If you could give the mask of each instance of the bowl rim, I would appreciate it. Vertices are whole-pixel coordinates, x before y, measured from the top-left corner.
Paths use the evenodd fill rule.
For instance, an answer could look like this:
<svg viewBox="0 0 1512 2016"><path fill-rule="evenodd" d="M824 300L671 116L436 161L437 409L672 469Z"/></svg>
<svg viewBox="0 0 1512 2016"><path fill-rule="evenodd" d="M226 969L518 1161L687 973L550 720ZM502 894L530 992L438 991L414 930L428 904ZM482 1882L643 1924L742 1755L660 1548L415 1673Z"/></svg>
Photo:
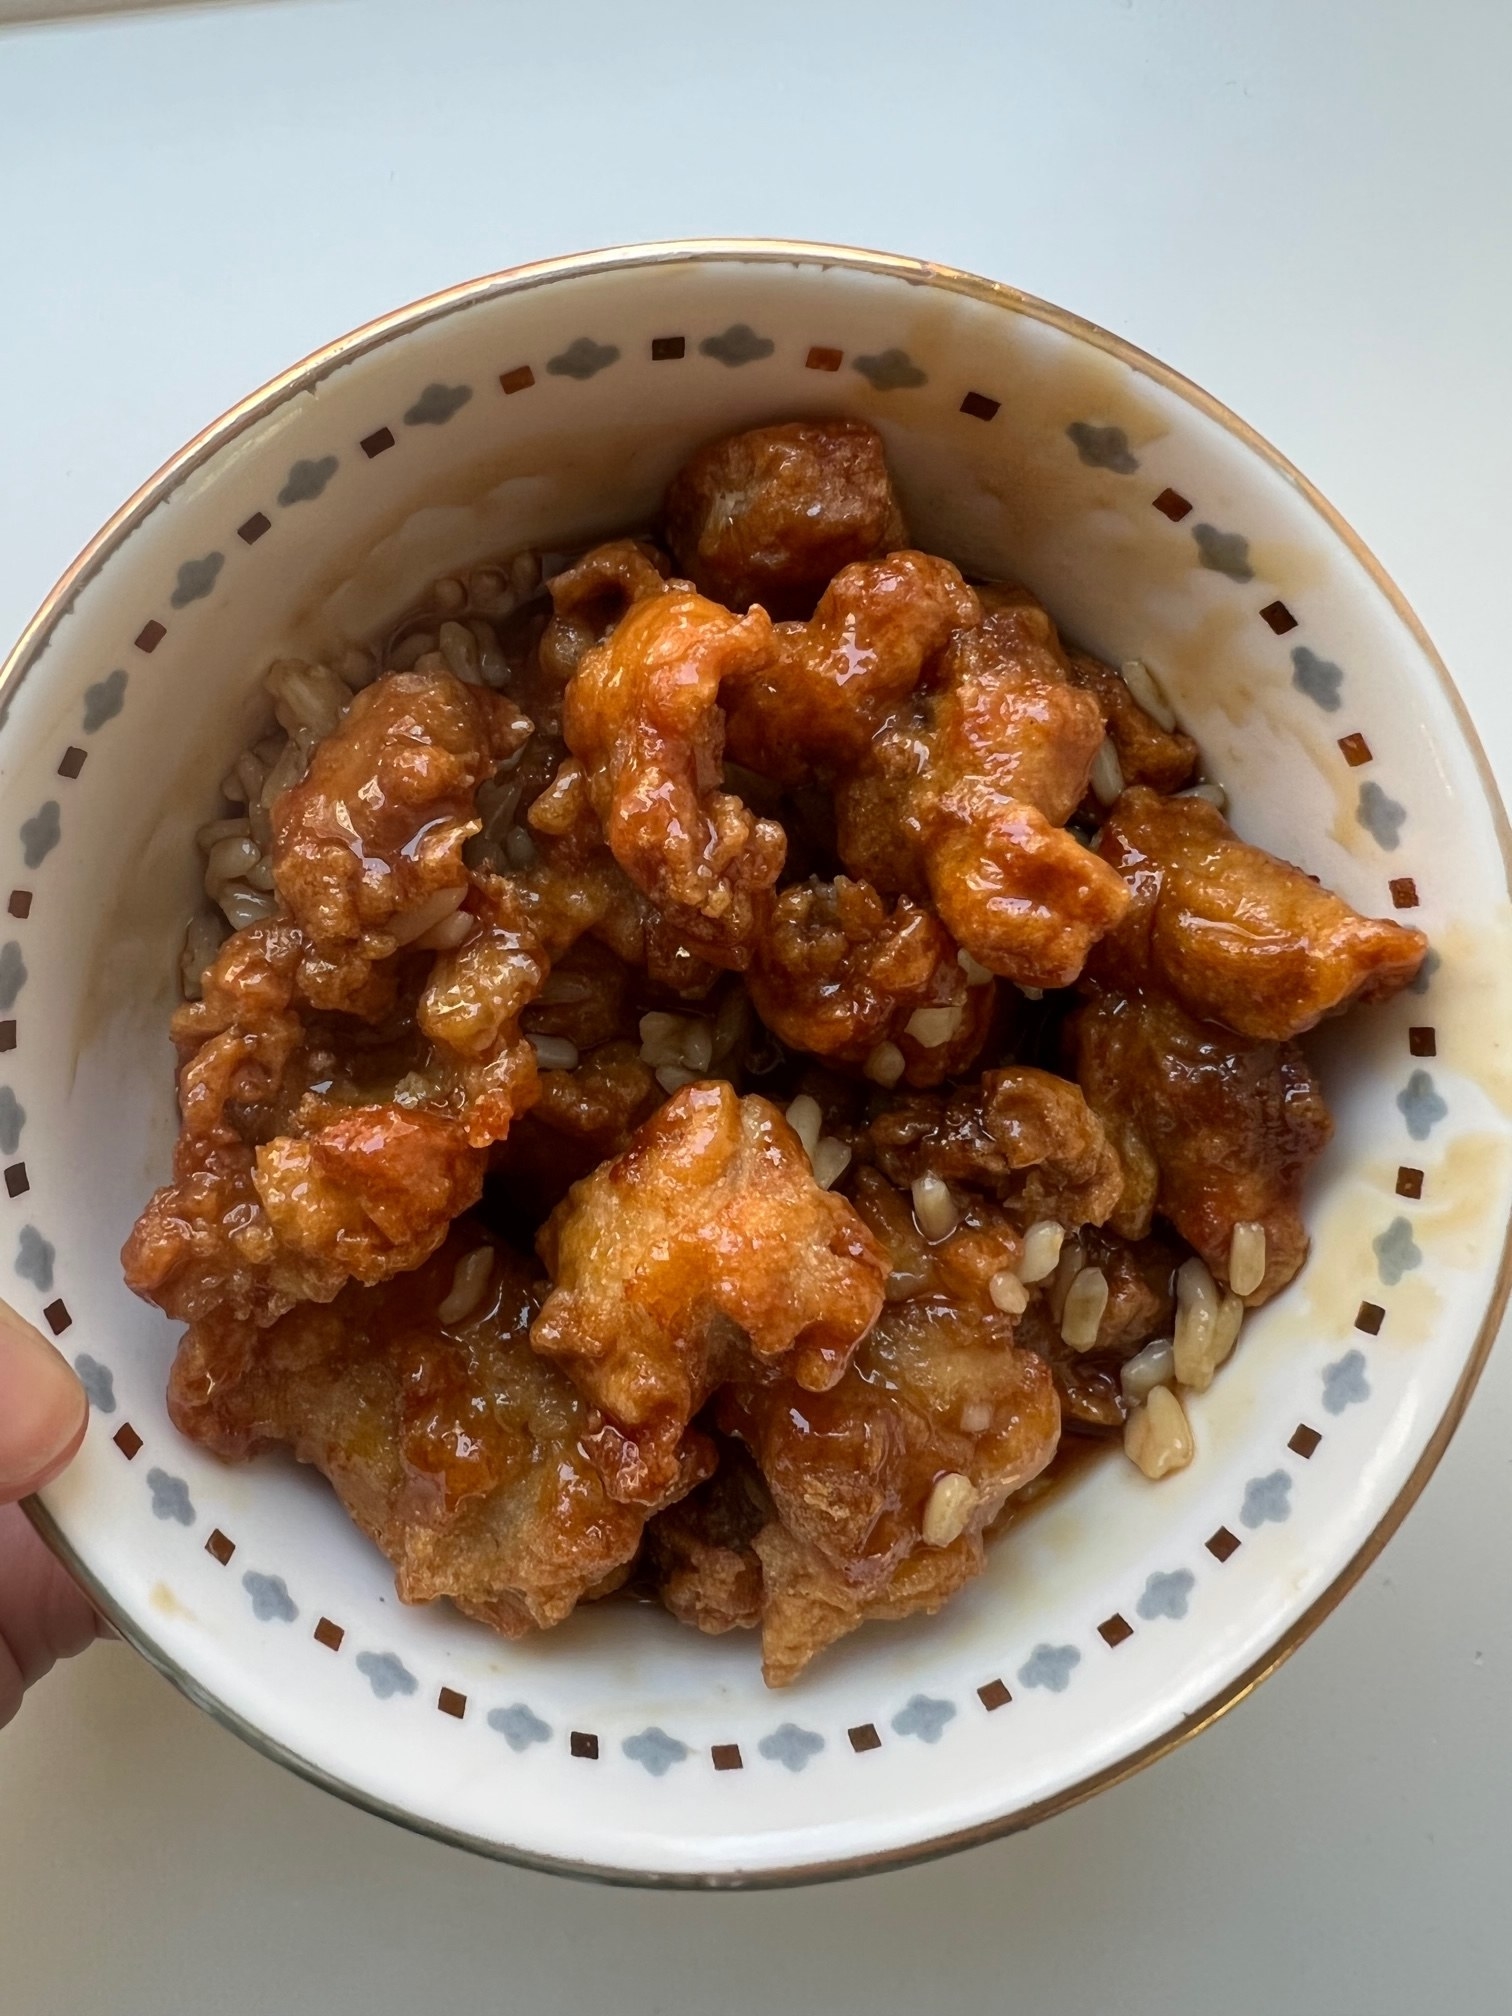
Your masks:
<svg viewBox="0 0 1512 2016"><path fill-rule="evenodd" d="M57 625L138 525L224 447L285 403L368 351L474 305L562 280L689 261L834 266L964 295L1056 328L1153 380L1237 439L1294 489L1353 556L1421 650L1456 721L1492 818L1508 894L1512 896L1512 830L1490 763L1463 699L1419 617L1363 539L1306 477L1261 434L1210 393L1159 359L1092 321L1009 284L911 256L809 241L768 238L695 238L608 247L504 268L417 299L325 344L233 405L178 449L117 511L63 572L0 665L0 731L21 684L39 661ZM1319 1627L1373 1564L1417 1501L1460 1424L1498 1333L1512 1290L1512 1226L1509 1222L1483 1320L1456 1386L1409 1476L1365 1539L1320 1595L1265 1652L1171 1730L1049 1798L945 1835L857 1855L755 1870L653 1871L542 1854L473 1835L395 1805L288 1748L219 1699L159 1645L84 1564L46 1506L35 1495L22 1502L34 1528L118 1634L197 1706L259 1753L350 1804L423 1836L516 1866L627 1887L691 1890L767 1889L836 1880L911 1866L1017 1833L1126 1780L1195 1737L1246 1698Z"/></svg>

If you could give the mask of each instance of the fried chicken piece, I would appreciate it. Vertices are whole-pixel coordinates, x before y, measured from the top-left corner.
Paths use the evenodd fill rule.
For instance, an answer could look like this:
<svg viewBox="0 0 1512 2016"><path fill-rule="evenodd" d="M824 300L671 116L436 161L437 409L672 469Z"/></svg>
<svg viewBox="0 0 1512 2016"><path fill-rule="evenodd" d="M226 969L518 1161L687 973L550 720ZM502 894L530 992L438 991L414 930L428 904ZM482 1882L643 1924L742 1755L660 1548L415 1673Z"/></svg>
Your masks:
<svg viewBox="0 0 1512 2016"><path fill-rule="evenodd" d="M611 1501L582 1448L590 1411L565 1376L530 1350L527 1333L541 1290L524 1260L467 1223L422 1270L374 1289L350 1287L331 1306L296 1308L255 1335L233 1324L198 1324L187 1333L171 1377L170 1414L181 1433L237 1461L282 1442L327 1476L353 1520L395 1565L397 1593L408 1604L444 1598L509 1637L553 1625L624 1572L640 1544L646 1513ZM698 1450L667 1496L696 1482L710 1457ZM492 1255L479 1276L478 1251Z"/></svg>
<svg viewBox="0 0 1512 2016"><path fill-rule="evenodd" d="M581 559L552 578L547 587L557 616L588 612L600 637L607 632L632 603L667 592L669 570L663 556L647 541L626 538L602 543L586 552Z"/></svg>
<svg viewBox="0 0 1512 2016"><path fill-rule="evenodd" d="M542 1222L576 1183L593 1172L604 1159L624 1152L636 1128L652 1114L664 1096L652 1070L632 1043L616 1041L601 1045L570 1071L551 1070L540 1073L538 1103L511 1128L508 1140L495 1148L490 1159L490 1177L517 1220L532 1227Z"/></svg>
<svg viewBox="0 0 1512 2016"><path fill-rule="evenodd" d="M724 1377L754 1361L785 1367L805 1391L835 1383L881 1306L886 1259L847 1201L815 1183L804 1147L778 1111L759 1097L739 1098L726 1084L698 1083L682 1088L639 1129L627 1150L576 1186L543 1229L537 1244L555 1285L531 1331L535 1349L557 1360L607 1420L589 1443L614 1495L646 1503L668 1489L690 1421Z"/></svg>
<svg viewBox="0 0 1512 2016"><path fill-rule="evenodd" d="M914 1600L923 1586L943 1599L982 1563L980 1534L1011 1494L1043 1469L1058 1444L1059 1418L1051 1374L1041 1359L1015 1348L1009 1318L944 1296L890 1303L837 1385L814 1394L783 1377L728 1386L718 1405L719 1426L744 1440L761 1471L786 1538L829 1567L835 1582L805 1624L805 1658L871 1615L899 1615L931 1603ZM757 1540L771 1604L787 1591L793 1553L767 1529ZM768 1684L785 1685L798 1669L792 1629L780 1624L765 1649ZM915 1557L963 1545L960 1573L906 1566ZM811 1602L826 1583L805 1577Z"/></svg>
<svg viewBox="0 0 1512 2016"><path fill-rule="evenodd" d="M902 551L845 567L827 587L810 622L783 622L774 629L768 662L733 675L726 688L729 752L735 760L787 786L812 773L853 767L865 757L872 739L897 704L913 691L927 662L943 649L952 634L968 630L981 616L977 598L951 563L920 552Z"/></svg>
<svg viewBox="0 0 1512 2016"><path fill-rule="evenodd" d="M668 538L679 564L703 593L739 611L759 602L774 618L805 617L840 569L907 545L907 530L890 480L880 436L865 422L838 420L796 422L753 429L714 441L696 452L675 475L665 498Z"/></svg>
<svg viewBox="0 0 1512 2016"><path fill-rule="evenodd" d="M1088 654L1073 651L1068 658L1072 682L1090 692L1102 710L1126 785L1144 785L1164 794L1174 793L1194 781L1200 752L1195 741L1179 729L1167 730L1146 711L1117 672Z"/></svg>
<svg viewBox="0 0 1512 2016"><path fill-rule="evenodd" d="M737 1628L754 1628L761 1622L763 1603L763 1568L753 1542L772 1517L771 1501L758 1472L739 1444L720 1440L718 1469L709 1481L649 1522L646 1532L646 1555L658 1599L677 1620L712 1636Z"/></svg>
<svg viewBox="0 0 1512 2016"><path fill-rule="evenodd" d="M895 1187L876 1167L861 1165L850 1180L849 1191L856 1210L881 1243L890 1261L884 1296L889 1303L939 1296L984 1312L997 1312L991 1291L992 1278L1005 1271L1016 1271L1024 1254L1020 1228L997 1201L968 1190L956 1195L957 1227L943 1239L928 1240L921 1231L909 1195Z"/></svg>
<svg viewBox="0 0 1512 2016"><path fill-rule="evenodd" d="M903 1053L907 1082L930 1086L967 1068L988 1036L994 1001L992 985L969 985L953 940L934 916L902 897L890 909L872 887L841 877L828 884L814 879L781 892L746 980L751 1000L765 1023L784 1044L845 1065L862 1066L883 1041L897 1045Z"/></svg>
<svg viewBox="0 0 1512 2016"><path fill-rule="evenodd" d="M516 1116L532 1104L538 1093L534 1052L520 1031L519 1018L545 981L550 968L529 908L518 887L502 878L475 874L470 902L478 922L461 945L437 954L417 1003L416 1029L436 1048L424 1065L431 1082L431 1096L456 1108L471 1146L482 1148L505 1138Z"/></svg>
<svg viewBox="0 0 1512 2016"><path fill-rule="evenodd" d="M1063 1425L1068 1432L1097 1435L1120 1431L1129 1413L1120 1378L1121 1364L1154 1338L1172 1335L1175 1310L1175 1271L1190 1251L1162 1229L1132 1244L1102 1228L1082 1227L1062 1246L1058 1272L1031 1289L1029 1305L1016 1324L1016 1342L1046 1359L1060 1397ZM1061 1313L1072 1278L1085 1267L1101 1270L1108 1287L1108 1298L1093 1347L1079 1348L1066 1344L1061 1336Z"/></svg>
<svg viewBox="0 0 1512 2016"><path fill-rule="evenodd" d="M331 1265L338 1281L348 1278L370 1285L420 1265L442 1243L452 1219L475 1203L481 1192L485 1158L458 1123L425 1111L387 1105L334 1110L299 1134L279 1137L255 1151L254 1185L279 1246L310 1263Z"/></svg>
<svg viewBox="0 0 1512 2016"><path fill-rule="evenodd" d="M1082 797L1105 729L1097 699L1068 682L1065 657L1048 614L1021 590L985 590L982 623L955 632L931 675L931 691L895 716L877 735L864 762L837 790L837 843L845 866L885 890L915 893L925 885L950 933L985 967L1024 986L1056 989L1077 979L1091 947L1129 907L1129 893L1103 863L1062 828Z"/></svg>
<svg viewBox="0 0 1512 2016"><path fill-rule="evenodd" d="M268 1323L296 1303L328 1301L343 1285L346 1273L325 1259L303 1257L284 1248L273 1231L254 1184L254 1148L237 1140L222 1143L201 1135L182 1134L175 1148L172 1183L157 1189L140 1214L121 1252L126 1285L178 1321L197 1322L221 1311L241 1322Z"/></svg>
<svg viewBox="0 0 1512 2016"><path fill-rule="evenodd" d="M1123 1192L1108 1223L1122 1237L1142 1240L1158 1210L1203 1258L1220 1284L1226 1284L1234 1225L1255 1220L1265 1229L1266 1271L1260 1287L1245 1299L1251 1307L1265 1302L1296 1275L1308 1253L1308 1237L1299 1211L1303 1179L1330 1137L1332 1125L1319 1085L1297 1046L1252 1040L1192 1018L1179 1004L1154 995L1134 997L1095 992L1066 1025L1067 1048L1089 1104L1101 1120L1124 1168Z"/></svg>
<svg viewBox="0 0 1512 2016"><path fill-rule="evenodd" d="M531 1033L570 1042L582 1053L615 1040L628 1040L636 1032L637 1018L631 998L631 974L625 963L605 945L586 937L554 964L548 980L524 1013L523 1026Z"/></svg>
<svg viewBox="0 0 1512 2016"><path fill-rule="evenodd" d="M1097 856L1031 806L999 798L988 785L964 783L925 802L922 820L929 880L941 918L958 942L989 970L1026 988L1053 989L1071 985L1080 976L1091 950L1128 910L1128 891Z"/></svg>
<svg viewBox="0 0 1512 2016"><path fill-rule="evenodd" d="M1036 1068L1016 1066L985 1072L976 1084L961 1086L950 1094L922 1093L896 1099L873 1119L865 1135L866 1149L887 1177L903 1189L925 1174L981 1188L1012 1206L1024 1220L1054 1219L1066 1226L1103 1223L1118 1204L1125 1176L1098 1113L1077 1084Z"/></svg>
<svg viewBox="0 0 1512 2016"><path fill-rule="evenodd" d="M384 959L451 913L467 891L462 845L479 827L473 800L478 786L531 735L532 723L508 700L486 688L467 686L444 670L389 673L356 695L341 722L314 747L306 776L277 799L272 807L274 881L282 901L316 948L349 946L370 960Z"/></svg>
<svg viewBox="0 0 1512 2016"><path fill-rule="evenodd" d="M301 996L310 947L301 927L281 917L232 935L204 980L202 999L179 1010L172 1025L180 1053L181 1135L171 1182L153 1196L122 1252L128 1285L185 1321L225 1309L237 1318L267 1324L298 1300L328 1301L350 1277L370 1284L421 1263L444 1238L449 1220L480 1194L486 1145L504 1135L538 1089L534 1053L515 1025L516 1001L537 986L546 969L507 885L485 879L471 894L483 913L466 943L430 962L413 954L402 986L392 960L381 969L359 961L364 978L349 1003L364 1019L318 1013Z"/></svg>
<svg viewBox="0 0 1512 2016"><path fill-rule="evenodd" d="M776 1521L759 1532L752 1546L761 1566L763 1590L761 1616L763 1675L767 1687L789 1686L819 1653L867 1622L900 1621L914 1615L933 1615L984 1568L985 1550L982 1535L968 1532L946 1549L922 1548L902 1558L879 1585L856 1586L831 1564L819 1550L797 1539Z"/></svg>
<svg viewBox="0 0 1512 2016"><path fill-rule="evenodd" d="M1389 1000L1415 977L1428 947L1423 933L1388 920L1363 918L1300 870L1239 839L1216 808L1199 798L1165 799L1138 787L1122 794L1102 830L1099 852L1126 879L1133 895L1132 908L1096 954L1090 978L1122 990L1150 986L1173 995L1191 1013L1258 1040L1285 1041L1353 1003Z"/></svg>
<svg viewBox="0 0 1512 2016"><path fill-rule="evenodd" d="M761 663L770 648L770 626L760 610L740 619L697 594L674 590L634 602L607 639L585 654L567 689L563 720L567 745L583 765L587 791L614 858L634 885L715 963L743 967L785 855L785 835L777 822L754 818L739 799L719 789L724 723L718 700L721 682Z"/></svg>

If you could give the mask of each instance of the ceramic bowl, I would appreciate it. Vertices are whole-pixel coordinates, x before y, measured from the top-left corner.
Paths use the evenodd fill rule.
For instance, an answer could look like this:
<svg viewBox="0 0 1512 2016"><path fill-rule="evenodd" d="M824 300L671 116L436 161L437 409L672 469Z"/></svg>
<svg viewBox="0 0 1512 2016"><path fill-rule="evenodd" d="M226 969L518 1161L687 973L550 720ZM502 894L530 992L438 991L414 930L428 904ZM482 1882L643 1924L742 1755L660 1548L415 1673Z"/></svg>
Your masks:
<svg viewBox="0 0 1512 2016"><path fill-rule="evenodd" d="M876 1868L1018 1827L1120 1777L1210 1721L1302 1640L1378 1550L1419 1491L1464 1406L1504 1304L1512 1155L1506 825L1474 736L1431 643L1375 561L1292 467L1212 399L1120 340L1010 288L906 259L781 243L700 243L614 251L507 272L416 304L334 344L243 403L188 446L124 508L61 581L5 665L0 743L0 1133L5 1291L79 1366L95 1405L82 1455L35 1507L39 1523L124 1635L210 1712L291 1767L374 1810L470 1848L550 1868L667 1884L750 1884ZM1156 1487L1117 1458L1094 1466L998 1546L987 1573L938 1618L859 1632L784 1694L765 1691L749 1638L703 1639L644 1607L601 1606L534 1640L510 1646L447 1609L401 1606L386 1567L316 1476L276 1459L226 1468L174 1433L163 1400L175 1329L124 1290L116 1254L137 1210L167 1169L175 1122L167 1032L180 934L196 893L193 828L215 812L218 778L256 724L267 661L368 635L441 573L523 545L559 546L648 518L679 459L711 435L772 418L842 412L882 429L919 544L1036 587L1070 634L1114 662L1138 653L1158 669L1248 837L1306 865L1364 910L1424 926L1435 953L1416 989L1315 1043L1339 1129L1308 1193L1313 1258L1192 1409L1199 1459Z"/></svg>

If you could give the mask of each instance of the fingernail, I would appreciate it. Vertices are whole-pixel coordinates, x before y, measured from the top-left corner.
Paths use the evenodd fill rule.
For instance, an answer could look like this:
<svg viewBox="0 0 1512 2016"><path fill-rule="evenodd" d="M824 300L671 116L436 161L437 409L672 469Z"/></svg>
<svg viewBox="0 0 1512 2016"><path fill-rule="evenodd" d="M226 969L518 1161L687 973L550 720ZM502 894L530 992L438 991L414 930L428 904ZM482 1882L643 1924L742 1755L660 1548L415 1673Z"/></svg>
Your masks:
<svg viewBox="0 0 1512 2016"><path fill-rule="evenodd" d="M87 1416L87 1400L77 1375L54 1347L37 1329L0 1301L0 1499L17 1498L47 1482L71 1456L81 1438Z"/></svg>

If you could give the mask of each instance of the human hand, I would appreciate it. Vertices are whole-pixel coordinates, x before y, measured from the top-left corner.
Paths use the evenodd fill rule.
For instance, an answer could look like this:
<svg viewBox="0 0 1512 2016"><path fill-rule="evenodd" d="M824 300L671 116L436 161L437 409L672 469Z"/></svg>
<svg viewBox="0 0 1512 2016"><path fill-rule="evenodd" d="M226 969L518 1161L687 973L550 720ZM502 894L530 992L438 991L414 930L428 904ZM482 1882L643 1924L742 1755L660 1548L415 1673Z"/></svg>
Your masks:
<svg viewBox="0 0 1512 2016"><path fill-rule="evenodd" d="M16 1502L55 1477L75 1455L84 1434L88 1414L85 1394L72 1368L37 1330L0 1301L0 1726L15 1714L26 1688L50 1669L57 1659L82 1651L104 1629L88 1601L43 1544Z"/></svg>

